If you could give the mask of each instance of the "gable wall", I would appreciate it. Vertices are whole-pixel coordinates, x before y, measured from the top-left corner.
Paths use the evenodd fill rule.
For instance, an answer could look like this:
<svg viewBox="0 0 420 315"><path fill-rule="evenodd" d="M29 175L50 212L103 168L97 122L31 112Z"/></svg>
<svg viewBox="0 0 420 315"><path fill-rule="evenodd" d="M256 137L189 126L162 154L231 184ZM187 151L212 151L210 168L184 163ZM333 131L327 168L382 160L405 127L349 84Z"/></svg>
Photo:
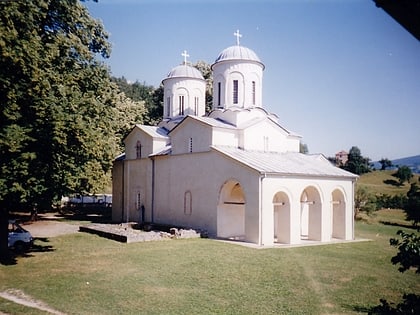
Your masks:
<svg viewBox="0 0 420 315"><path fill-rule="evenodd" d="M169 139L161 138L153 138L148 134L137 128L135 128L126 138L124 141L125 145L126 160L137 159L137 141L140 141L141 145L141 158L147 158L151 154L165 148Z"/></svg>
<svg viewBox="0 0 420 315"><path fill-rule="evenodd" d="M243 135L241 138L241 147L247 150L251 150L279 152L299 152L299 139L291 138L282 130L279 129L279 127L267 121L264 121L260 123L247 128L243 130Z"/></svg>
<svg viewBox="0 0 420 315"><path fill-rule="evenodd" d="M239 145L239 131L237 130L225 129L214 128L213 130L212 139L212 145L222 145L227 146L238 147Z"/></svg>
<svg viewBox="0 0 420 315"><path fill-rule="evenodd" d="M190 153L190 139L192 139L192 152L201 152L208 151L210 147L211 143L211 127L207 126L200 122L187 118L170 133L172 149L172 155Z"/></svg>

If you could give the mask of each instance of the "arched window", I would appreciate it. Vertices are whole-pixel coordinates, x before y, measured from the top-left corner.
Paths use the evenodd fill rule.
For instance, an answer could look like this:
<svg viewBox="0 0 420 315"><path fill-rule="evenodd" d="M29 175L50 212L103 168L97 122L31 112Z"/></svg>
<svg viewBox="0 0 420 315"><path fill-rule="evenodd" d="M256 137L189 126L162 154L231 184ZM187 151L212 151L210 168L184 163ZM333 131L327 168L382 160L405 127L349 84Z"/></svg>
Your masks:
<svg viewBox="0 0 420 315"><path fill-rule="evenodd" d="M136 146L136 158L141 158L141 150L142 146L140 141L137 141Z"/></svg>
<svg viewBox="0 0 420 315"><path fill-rule="evenodd" d="M220 108L221 104L221 82L218 82L217 87L217 106L219 106Z"/></svg>
<svg viewBox="0 0 420 315"><path fill-rule="evenodd" d="M179 115L184 115L184 95L180 95L179 98Z"/></svg>
<svg viewBox="0 0 420 315"><path fill-rule="evenodd" d="M254 81L252 81L252 104L255 105L256 103L256 82Z"/></svg>
<svg viewBox="0 0 420 315"><path fill-rule="evenodd" d="M167 96L166 107L166 115L170 117L171 116L172 116L170 108L171 108L170 105L170 99L172 98L168 97Z"/></svg>
<svg viewBox="0 0 420 315"><path fill-rule="evenodd" d="M190 191L186 191L184 195L184 214L187 215L191 215L192 213L192 196Z"/></svg>
<svg viewBox="0 0 420 315"><path fill-rule="evenodd" d="M199 98L200 97L194 97L194 115L198 115Z"/></svg>
<svg viewBox="0 0 420 315"><path fill-rule="evenodd" d="M238 104L238 88L239 88L238 84L238 80L233 80L233 104Z"/></svg>

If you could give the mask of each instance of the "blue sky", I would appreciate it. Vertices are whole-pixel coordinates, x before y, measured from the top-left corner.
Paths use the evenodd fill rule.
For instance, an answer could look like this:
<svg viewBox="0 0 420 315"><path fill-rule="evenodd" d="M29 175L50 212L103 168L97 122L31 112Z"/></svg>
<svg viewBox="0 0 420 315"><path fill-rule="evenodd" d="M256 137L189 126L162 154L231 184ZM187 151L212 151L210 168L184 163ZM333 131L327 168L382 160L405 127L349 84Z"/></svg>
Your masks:
<svg viewBox="0 0 420 315"><path fill-rule="evenodd" d="M364 156L377 160L383 157L391 159L420 154L420 42L370 0L171 0L99 0L99 4L88 0L87 5L92 15L103 21L113 47L111 57L106 63L110 66L113 75L119 77L123 76L132 81L139 81L157 87L171 69L183 61L182 52L187 49L192 63L203 60L211 64L222 50L237 43L233 34L238 28L242 35L241 44L255 51L265 65L263 84L263 102L265 109L278 115L282 126L303 136L303 142L307 144L310 153L322 153L328 157L343 149L348 151L351 146L358 146Z"/></svg>

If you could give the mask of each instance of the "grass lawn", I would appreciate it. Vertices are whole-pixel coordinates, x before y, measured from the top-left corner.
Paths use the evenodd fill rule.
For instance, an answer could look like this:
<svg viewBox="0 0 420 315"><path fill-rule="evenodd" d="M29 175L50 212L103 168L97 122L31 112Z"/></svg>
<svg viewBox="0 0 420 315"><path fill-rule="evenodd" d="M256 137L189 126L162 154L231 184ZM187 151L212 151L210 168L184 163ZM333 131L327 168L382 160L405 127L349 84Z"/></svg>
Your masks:
<svg viewBox="0 0 420 315"><path fill-rule="evenodd" d="M386 194L391 195L401 194L405 195L410 188L410 184L406 182L401 186L389 184L393 182L397 183L398 179L391 175L397 171L393 170L386 170L384 171L374 171L362 175L357 182L357 185L366 187L375 194ZM420 175L414 174L412 180L411 178L411 183L418 183Z"/></svg>
<svg viewBox="0 0 420 315"><path fill-rule="evenodd" d="M400 213L381 211L376 219L356 223L357 238L370 238L371 241L351 243L282 249L253 249L206 239L179 240L124 244L87 234L80 233L35 241L38 246L52 246L53 251L32 252L29 257L19 258L16 265L6 266L0 265L0 291L18 289L53 308L68 314L351 314L364 313L371 307L379 304L379 299L384 298L392 302L399 302L403 293L420 293L420 277L411 270L402 275L389 260L396 253L396 249L389 246L389 238L394 237L399 227L378 223L394 219L401 220ZM41 311L28 308L0 298L0 312L11 314L45 314Z"/></svg>

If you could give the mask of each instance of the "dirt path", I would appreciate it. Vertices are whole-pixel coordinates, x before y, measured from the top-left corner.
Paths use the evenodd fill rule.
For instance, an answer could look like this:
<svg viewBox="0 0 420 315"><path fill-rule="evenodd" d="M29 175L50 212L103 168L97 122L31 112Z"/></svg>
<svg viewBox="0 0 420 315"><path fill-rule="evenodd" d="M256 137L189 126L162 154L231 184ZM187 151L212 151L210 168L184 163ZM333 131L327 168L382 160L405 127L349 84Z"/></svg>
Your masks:
<svg viewBox="0 0 420 315"><path fill-rule="evenodd" d="M43 302L35 299L26 294L20 290L12 289L11 289L1 292L0 293L0 297L11 301L15 303L29 307L38 309L47 312L51 314L60 315L64 315L66 314L56 310L55 310Z"/></svg>
<svg viewBox="0 0 420 315"><path fill-rule="evenodd" d="M34 238L39 237L53 237L68 234L75 233L79 231L79 226L75 224L71 224L58 221L59 218L52 215L44 215L39 217L39 220L33 222L29 222L23 225L24 228L29 231Z"/></svg>

